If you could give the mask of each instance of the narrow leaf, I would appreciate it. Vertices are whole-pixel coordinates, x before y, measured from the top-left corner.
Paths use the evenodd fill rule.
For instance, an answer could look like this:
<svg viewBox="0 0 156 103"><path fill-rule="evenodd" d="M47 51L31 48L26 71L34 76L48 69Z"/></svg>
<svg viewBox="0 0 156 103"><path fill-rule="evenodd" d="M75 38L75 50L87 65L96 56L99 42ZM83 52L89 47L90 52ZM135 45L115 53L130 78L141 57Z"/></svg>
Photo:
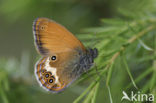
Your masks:
<svg viewBox="0 0 156 103"><path fill-rule="evenodd" d="M143 41L139 39L139 42L143 48L149 51L153 51L153 49L146 45Z"/></svg>
<svg viewBox="0 0 156 103"><path fill-rule="evenodd" d="M93 98L92 97L91 103L96 103L96 100L99 88L100 84L99 81L96 85Z"/></svg>
<svg viewBox="0 0 156 103"><path fill-rule="evenodd" d="M101 19L102 22L106 24L113 25L119 25L117 26L121 25L125 25L125 22L121 19L109 19L103 18L105 19Z"/></svg>
<svg viewBox="0 0 156 103"><path fill-rule="evenodd" d="M110 88L111 87L107 86L109 94L110 102L111 103L113 103L111 92Z"/></svg>
<svg viewBox="0 0 156 103"><path fill-rule="evenodd" d="M96 82L92 82L88 88L76 99L73 103L77 103L82 100L83 97L95 86L97 82L95 81Z"/></svg>
<svg viewBox="0 0 156 103"><path fill-rule="evenodd" d="M153 69L152 71L152 68L147 68L146 71L141 74L134 80L136 84L137 83L141 81L141 80L145 78L145 77L151 73L152 73ZM125 88L128 89L133 85L132 82Z"/></svg>
<svg viewBox="0 0 156 103"><path fill-rule="evenodd" d="M93 88L87 96L83 102L84 103L90 103L95 91L95 88Z"/></svg>
<svg viewBox="0 0 156 103"><path fill-rule="evenodd" d="M110 81L112 74L113 66L114 62L113 62L110 67L108 71L108 73L106 83L107 87L110 83Z"/></svg>
<svg viewBox="0 0 156 103"><path fill-rule="evenodd" d="M137 90L139 88L137 87L132 75L129 68L125 58L126 57L122 56L123 62L125 66L125 68L132 82L132 83Z"/></svg>

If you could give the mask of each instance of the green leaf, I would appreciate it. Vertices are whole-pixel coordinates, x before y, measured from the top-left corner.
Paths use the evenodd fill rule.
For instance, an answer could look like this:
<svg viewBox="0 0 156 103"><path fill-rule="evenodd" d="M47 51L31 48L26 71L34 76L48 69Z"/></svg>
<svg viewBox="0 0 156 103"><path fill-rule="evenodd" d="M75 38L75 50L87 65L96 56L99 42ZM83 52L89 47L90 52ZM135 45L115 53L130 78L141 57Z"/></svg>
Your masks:
<svg viewBox="0 0 156 103"><path fill-rule="evenodd" d="M95 87L94 87L87 96L83 102L84 103L90 103L95 91Z"/></svg>
<svg viewBox="0 0 156 103"><path fill-rule="evenodd" d="M109 95L110 103L113 103L113 101L110 88L107 84L107 87Z"/></svg>
<svg viewBox="0 0 156 103"><path fill-rule="evenodd" d="M122 55L122 59L125 66L125 68L130 78L133 85L137 90L139 88L137 87L132 75L129 68L125 58L126 57Z"/></svg>
<svg viewBox="0 0 156 103"><path fill-rule="evenodd" d="M150 90L151 92L154 88L155 90L156 82L156 71L154 65L152 69L153 71L150 83Z"/></svg>
<svg viewBox="0 0 156 103"><path fill-rule="evenodd" d="M106 81L106 85L109 86L110 85L110 81L112 74L114 62L113 62L110 67L108 71L107 80Z"/></svg>
<svg viewBox="0 0 156 103"><path fill-rule="evenodd" d="M139 39L139 42L143 48L149 51L153 51L153 49L146 45L143 41Z"/></svg>
<svg viewBox="0 0 156 103"><path fill-rule="evenodd" d="M76 99L75 99L73 103L79 103L86 94L95 86L97 82L95 81L96 82L92 82L88 88Z"/></svg>
<svg viewBox="0 0 156 103"><path fill-rule="evenodd" d="M136 82L134 83L138 83L147 76L151 73L152 73L153 69L152 71L152 68L147 68L146 71L145 71L138 76L134 81ZM134 84L132 82L125 88L128 89Z"/></svg>
<svg viewBox="0 0 156 103"><path fill-rule="evenodd" d="M96 100L98 92L100 86L100 82L99 81L96 85L93 97L91 101L91 103L96 103Z"/></svg>
<svg viewBox="0 0 156 103"><path fill-rule="evenodd" d="M120 26L121 25L125 25L125 23L122 19L116 18L112 19L108 18L105 18L100 20L105 24L114 25Z"/></svg>
<svg viewBox="0 0 156 103"><path fill-rule="evenodd" d="M119 27L114 27L116 26L112 27L99 27L95 28L97 27L85 29L83 31L85 32L94 33L97 34L95 33L99 33L103 32L101 33L107 32L111 32L115 31L119 29ZM106 33L106 35L107 35L107 34Z"/></svg>
<svg viewBox="0 0 156 103"><path fill-rule="evenodd" d="M4 92L3 88L0 88L0 95L2 99L3 103L9 103L9 101L7 97L5 92Z"/></svg>

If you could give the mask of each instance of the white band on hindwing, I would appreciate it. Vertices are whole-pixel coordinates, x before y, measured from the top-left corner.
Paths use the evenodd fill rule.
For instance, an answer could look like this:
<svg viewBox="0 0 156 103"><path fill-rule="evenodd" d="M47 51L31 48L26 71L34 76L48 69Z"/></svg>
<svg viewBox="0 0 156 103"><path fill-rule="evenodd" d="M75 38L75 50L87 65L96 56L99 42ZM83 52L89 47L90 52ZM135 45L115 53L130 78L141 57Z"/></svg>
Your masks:
<svg viewBox="0 0 156 103"><path fill-rule="evenodd" d="M59 77L57 75L57 69L53 67L52 68L49 64L49 61L50 63L49 56L45 62L45 66L44 69L52 73L52 74L55 78L55 84L59 84L60 86Z"/></svg>

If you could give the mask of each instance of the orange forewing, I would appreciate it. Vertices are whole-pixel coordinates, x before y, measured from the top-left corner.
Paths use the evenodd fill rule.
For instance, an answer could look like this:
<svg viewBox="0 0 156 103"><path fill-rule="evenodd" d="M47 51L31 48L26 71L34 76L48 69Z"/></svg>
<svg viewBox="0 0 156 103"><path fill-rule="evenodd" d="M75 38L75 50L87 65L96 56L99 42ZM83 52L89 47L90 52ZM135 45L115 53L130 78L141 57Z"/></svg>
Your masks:
<svg viewBox="0 0 156 103"><path fill-rule="evenodd" d="M33 25L33 29L35 38L35 43L40 54L44 55L48 55L55 54L59 52L63 52L75 49L75 48L80 47L85 51L85 48L81 42L70 32L64 27L61 25L49 19L45 18L39 18L37 19L36 19Z"/></svg>

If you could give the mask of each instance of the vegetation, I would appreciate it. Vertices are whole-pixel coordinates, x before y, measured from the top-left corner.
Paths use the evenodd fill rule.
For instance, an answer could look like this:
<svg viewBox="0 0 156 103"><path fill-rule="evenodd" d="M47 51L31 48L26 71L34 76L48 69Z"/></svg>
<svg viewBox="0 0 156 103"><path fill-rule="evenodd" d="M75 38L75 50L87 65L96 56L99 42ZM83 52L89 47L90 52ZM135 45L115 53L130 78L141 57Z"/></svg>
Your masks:
<svg viewBox="0 0 156 103"><path fill-rule="evenodd" d="M5 103L38 103L47 102L72 103L70 102L79 103L120 103L123 95L122 92L125 91L129 96L132 90L136 93L149 94L155 94L155 99L154 103L156 103L156 0L93 0L75 1L69 0L65 1L61 0L52 0L54 1L46 0L42 1L32 0L25 1L17 0L11 1L12 0L0 1L0 10L2 18L6 17L5 20L9 22L8 25L14 25L18 22L24 21L27 25L23 27L28 28L21 31L32 34L32 31L29 27L32 20L37 16L52 17L71 29L72 32L78 32L82 30L80 34L75 35L88 47L96 47L100 53L96 59L94 67L88 72L84 74L66 90L59 94L52 94L41 89L35 79L33 72L33 65L38 58L35 58L36 51L31 50L28 52L23 50L21 58L15 55L11 57L5 56L6 54L0 56L0 102ZM24 35L28 41L25 40L23 45L27 47L26 43L32 39L32 35ZM123 100L122 103L130 103L126 100ZM141 103L147 101L138 102L132 101L135 103ZM22 26L16 25L16 27L22 28ZM10 34L8 38L13 37ZM99 19L101 23L98 23ZM30 32L26 31L30 29ZM30 46L32 45L32 40ZM75 28L71 27L75 26Z"/></svg>

